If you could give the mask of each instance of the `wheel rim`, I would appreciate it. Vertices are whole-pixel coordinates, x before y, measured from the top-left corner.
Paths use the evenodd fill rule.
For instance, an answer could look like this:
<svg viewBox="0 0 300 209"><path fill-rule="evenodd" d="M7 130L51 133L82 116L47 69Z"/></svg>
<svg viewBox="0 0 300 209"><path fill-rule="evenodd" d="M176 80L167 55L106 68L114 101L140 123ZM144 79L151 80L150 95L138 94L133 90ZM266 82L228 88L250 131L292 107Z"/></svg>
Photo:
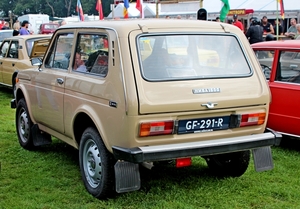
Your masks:
<svg viewBox="0 0 300 209"><path fill-rule="evenodd" d="M102 176L102 163L100 155L99 150L95 142L91 139L87 140L87 141L84 146L83 153L83 165L85 176L88 182L91 187L96 188L100 183Z"/></svg>
<svg viewBox="0 0 300 209"><path fill-rule="evenodd" d="M28 140L29 135L30 131L28 117L27 113L23 107L20 111L20 115L18 121L18 131L19 129L20 138L22 141L22 142L26 143Z"/></svg>

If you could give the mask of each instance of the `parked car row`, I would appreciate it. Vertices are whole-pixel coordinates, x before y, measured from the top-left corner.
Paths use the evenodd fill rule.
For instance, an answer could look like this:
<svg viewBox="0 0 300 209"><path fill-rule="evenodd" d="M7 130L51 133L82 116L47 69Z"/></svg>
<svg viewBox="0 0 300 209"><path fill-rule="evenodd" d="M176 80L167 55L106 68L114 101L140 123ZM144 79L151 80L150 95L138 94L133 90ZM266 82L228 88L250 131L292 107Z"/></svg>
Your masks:
<svg viewBox="0 0 300 209"><path fill-rule="evenodd" d="M51 40L51 35L18 36L5 39L0 46L0 84L13 88L15 97L10 104L16 111L16 126L18 138L21 146L26 149L50 143L52 135L79 149L80 167L83 181L87 191L97 198L105 198L115 190L120 193L140 189L139 164L148 167L153 166L152 162L176 159L176 167L190 166L192 156L202 156L211 170L217 175L237 177L245 172L249 164L251 149L257 171L267 170L273 168L270 146L279 144L281 134L299 137L300 112L297 107L300 101L300 40L272 41L252 44L253 53L247 41L239 30L226 24L204 22L200 28L198 21L174 21L136 20L123 22L119 21L102 21L98 23L81 23L64 26L58 29ZM266 132L267 128L275 131Z"/></svg>
<svg viewBox="0 0 300 209"><path fill-rule="evenodd" d="M9 38L4 39L0 47L0 85L7 86L11 88L15 91L15 79L19 71L32 67L30 58L38 57L42 58L48 46L49 42L51 38L51 35L28 35L26 36L13 36Z"/></svg>

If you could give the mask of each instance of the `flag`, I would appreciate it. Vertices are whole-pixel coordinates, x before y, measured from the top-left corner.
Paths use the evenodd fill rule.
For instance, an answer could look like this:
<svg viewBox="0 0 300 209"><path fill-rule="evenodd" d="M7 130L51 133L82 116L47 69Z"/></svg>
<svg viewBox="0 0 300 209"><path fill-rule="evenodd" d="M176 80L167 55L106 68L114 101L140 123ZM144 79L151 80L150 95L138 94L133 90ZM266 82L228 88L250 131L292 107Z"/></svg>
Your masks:
<svg viewBox="0 0 300 209"><path fill-rule="evenodd" d="M99 13L99 20L103 20L104 18L102 7L102 5L101 0L97 0L96 9Z"/></svg>
<svg viewBox="0 0 300 209"><path fill-rule="evenodd" d="M220 20L223 22L225 19L230 9L229 2L229 0L220 0L223 2L223 6L220 13Z"/></svg>
<svg viewBox="0 0 300 209"><path fill-rule="evenodd" d="M280 14L283 20L284 18L284 7L283 0L278 0L278 2L280 5Z"/></svg>
<svg viewBox="0 0 300 209"><path fill-rule="evenodd" d="M143 18L144 18L143 9L143 0L137 0L136 3L136 10L137 8L140 12L140 17Z"/></svg>
<svg viewBox="0 0 300 209"><path fill-rule="evenodd" d="M128 18L129 16L128 15L129 1L130 0L124 0L124 5L123 14L124 18Z"/></svg>
<svg viewBox="0 0 300 209"><path fill-rule="evenodd" d="M77 5L76 10L78 13L78 14L80 21L84 21L84 16L82 6L80 0L77 0Z"/></svg>

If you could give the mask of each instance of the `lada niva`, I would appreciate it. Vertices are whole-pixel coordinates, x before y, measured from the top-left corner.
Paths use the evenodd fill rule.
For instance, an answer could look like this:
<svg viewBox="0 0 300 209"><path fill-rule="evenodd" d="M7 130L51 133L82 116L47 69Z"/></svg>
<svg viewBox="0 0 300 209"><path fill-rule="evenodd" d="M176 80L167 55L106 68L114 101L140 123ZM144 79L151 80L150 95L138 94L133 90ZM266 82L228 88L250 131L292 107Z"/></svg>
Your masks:
<svg viewBox="0 0 300 209"><path fill-rule="evenodd" d="M79 162L83 182L88 192L98 198L105 198L115 191L120 193L139 189L141 184L139 166L151 167L156 162L174 160L177 167L190 166L192 156L201 156L206 160L209 168L219 176L239 177L247 170L252 150L256 171L272 170L273 164L270 146L279 144L280 135L271 131L266 131L270 100L270 91L259 63L243 33L237 28L228 24L202 21L149 19L147 20L118 20L76 23L63 26L56 30L43 59L33 58L33 68L18 73L16 97L11 103L11 107L16 108L16 129L20 145L26 149L51 143L51 135L79 149Z"/></svg>

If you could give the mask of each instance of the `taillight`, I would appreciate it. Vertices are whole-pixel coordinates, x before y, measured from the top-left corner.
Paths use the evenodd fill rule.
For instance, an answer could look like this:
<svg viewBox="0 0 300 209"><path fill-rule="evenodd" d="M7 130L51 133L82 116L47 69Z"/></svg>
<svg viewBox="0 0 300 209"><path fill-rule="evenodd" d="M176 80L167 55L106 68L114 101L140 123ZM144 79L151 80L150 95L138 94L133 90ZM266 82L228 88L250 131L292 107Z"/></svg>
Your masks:
<svg viewBox="0 0 300 209"><path fill-rule="evenodd" d="M264 123L265 121L266 113L256 113L252 114L243 114L241 118L240 127L250 126L255 125L260 125Z"/></svg>
<svg viewBox="0 0 300 209"><path fill-rule="evenodd" d="M189 158L182 158L176 159L176 168L185 167L190 166L192 163L191 157L187 157Z"/></svg>
<svg viewBox="0 0 300 209"><path fill-rule="evenodd" d="M139 136L143 137L147 136L162 135L172 134L173 133L174 121L162 121L158 122L154 122L142 123L140 125L140 129Z"/></svg>

